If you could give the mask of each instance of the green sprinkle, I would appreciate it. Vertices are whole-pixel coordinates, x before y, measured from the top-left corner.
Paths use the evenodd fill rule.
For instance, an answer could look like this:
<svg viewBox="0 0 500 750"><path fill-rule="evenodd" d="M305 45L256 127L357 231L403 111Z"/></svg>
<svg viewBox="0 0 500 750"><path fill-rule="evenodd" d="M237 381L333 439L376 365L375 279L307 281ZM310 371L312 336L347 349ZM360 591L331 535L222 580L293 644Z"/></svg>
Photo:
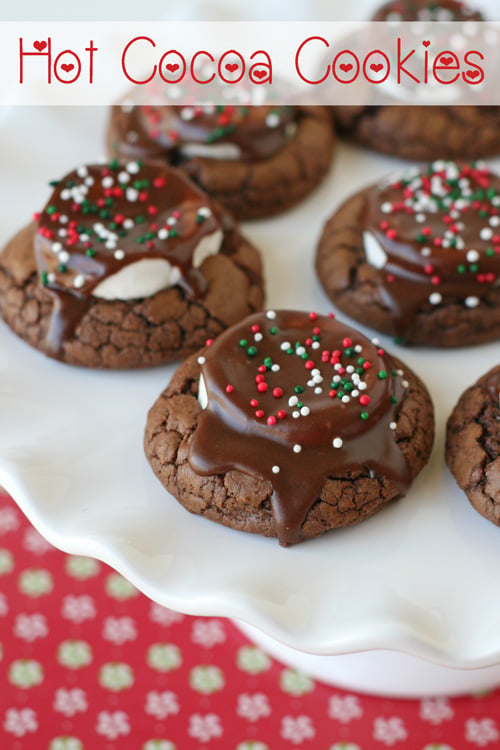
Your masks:
<svg viewBox="0 0 500 750"><path fill-rule="evenodd" d="M269 332L271 333L269 334L276 335L278 332L278 328L276 327L271 327Z"/></svg>
<svg viewBox="0 0 500 750"><path fill-rule="evenodd" d="M348 347L344 352L347 357L351 357L355 356L355 351L353 347Z"/></svg>
<svg viewBox="0 0 500 750"><path fill-rule="evenodd" d="M271 357L266 357L264 360L264 365L269 369L272 367L273 363Z"/></svg>
<svg viewBox="0 0 500 750"><path fill-rule="evenodd" d="M42 285L46 286L48 283L48 275L46 271L42 271L40 276Z"/></svg>
<svg viewBox="0 0 500 750"><path fill-rule="evenodd" d="M302 386L296 386L294 387L294 391L296 394L300 394L304 392L305 390L306 389Z"/></svg>
<svg viewBox="0 0 500 750"><path fill-rule="evenodd" d="M301 355L301 359L306 360L310 357L309 356L306 352Z"/></svg>
<svg viewBox="0 0 500 750"><path fill-rule="evenodd" d="M110 169L115 171L119 169L120 165L118 159L112 159L109 164L109 167Z"/></svg>
<svg viewBox="0 0 500 750"><path fill-rule="evenodd" d="M342 399L345 394L343 391L339 390L337 393L337 398Z"/></svg>
<svg viewBox="0 0 500 750"><path fill-rule="evenodd" d="M473 264L469 266L469 269L471 273L477 273L479 269L479 267L477 264Z"/></svg>
<svg viewBox="0 0 500 750"><path fill-rule="evenodd" d="M485 255L488 257L491 257L495 255L495 251L493 248L489 248L485 251Z"/></svg>
<svg viewBox="0 0 500 750"><path fill-rule="evenodd" d="M92 248L88 248L87 250L86 248L85 255L88 257L95 257L97 253L95 249Z"/></svg>
<svg viewBox="0 0 500 750"><path fill-rule="evenodd" d="M170 229L168 235L170 237L174 237L174 238L179 236L178 230L174 229Z"/></svg>
<svg viewBox="0 0 500 750"><path fill-rule="evenodd" d="M344 390L349 393L350 392L354 389L354 387L352 383L348 382L346 382L344 386Z"/></svg>
<svg viewBox="0 0 500 750"><path fill-rule="evenodd" d="M398 401L396 397L395 396L391 396L390 400L392 404L397 404L397 400Z"/></svg>
<svg viewBox="0 0 500 750"><path fill-rule="evenodd" d="M297 406L298 409L300 409L304 406L303 402L299 401L298 401L296 406Z"/></svg>
<svg viewBox="0 0 500 750"><path fill-rule="evenodd" d="M55 213L57 209L55 205L49 205L46 210L47 215L51 215Z"/></svg>
<svg viewBox="0 0 500 750"><path fill-rule="evenodd" d="M359 359L358 357L357 364L362 365L364 364L365 360L363 357L360 357Z"/></svg>
<svg viewBox="0 0 500 750"><path fill-rule="evenodd" d="M365 411L363 413L362 411L360 415L361 419L366 420L369 418L369 413Z"/></svg>
<svg viewBox="0 0 500 750"><path fill-rule="evenodd" d="M60 181L58 180L53 180L48 182L49 186L54 188L58 186L60 183Z"/></svg>
<svg viewBox="0 0 500 750"><path fill-rule="evenodd" d="M378 373L378 378L382 380L383 380L387 379L388 375L388 373L384 370L383 370Z"/></svg>
<svg viewBox="0 0 500 750"><path fill-rule="evenodd" d="M140 215L135 218L135 223L137 224L141 224L145 222L145 217L141 215Z"/></svg>
<svg viewBox="0 0 500 750"><path fill-rule="evenodd" d="M286 352L289 356L290 355L294 354L294 350L293 348L289 348Z"/></svg>
<svg viewBox="0 0 500 750"><path fill-rule="evenodd" d="M100 211L99 212L99 216L104 219L110 218L110 214L111 215L109 211L105 209L104 209Z"/></svg>
<svg viewBox="0 0 500 750"><path fill-rule="evenodd" d="M59 273L66 273L67 271L67 266L64 264L59 264L57 269Z"/></svg>
<svg viewBox="0 0 500 750"><path fill-rule="evenodd" d="M466 272L466 268L465 265L462 264L457 267L457 269L458 273L462 274Z"/></svg>
<svg viewBox="0 0 500 750"><path fill-rule="evenodd" d="M256 355L258 351L256 347L254 346L250 346L249 348L248 346L247 352L248 356L252 357L256 356Z"/></svg>
<svg viewBox="0 0 500 750"><path fill-rule="evenodd" d="M246 339L241 339L239 342L239 346L243 348L247 346L247 342L248 343Z"/></svg>

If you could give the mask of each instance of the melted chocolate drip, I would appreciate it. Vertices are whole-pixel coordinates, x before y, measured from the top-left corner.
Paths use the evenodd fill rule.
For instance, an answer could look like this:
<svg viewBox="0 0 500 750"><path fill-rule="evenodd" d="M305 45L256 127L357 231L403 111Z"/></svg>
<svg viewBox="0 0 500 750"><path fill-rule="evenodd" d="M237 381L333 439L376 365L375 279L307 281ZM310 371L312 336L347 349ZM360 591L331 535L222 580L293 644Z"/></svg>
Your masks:
<svg viewBox="0 0 500 750"><path fill-rule="evenodd" d="M249 107L231 106L137 106L124 112L122 127L126 123L126 132L122 133L122 142L120 149L137 158L144 156L166 157L173 162L183 161L182 147L195 145L214 146L221 144L231 144L237 147L240 153L239 160L247 162L256 162L270 158L284 147L293 133L293 126L296 121L297 111L291 107L255 106Z"/></svg>
<svg viewBox="0 0 500 750"><path fill-rule="evenodd" d="M411 472L395 440L395 422L407 385L389 357L361 334L330 318L289 311L257 314L225 332L206 351L201 360L201 372L209 403L200 415L191 445L189 461L196 474L207 475L236 469L271 482L273 516L281 545L288 545L299 541L301 527L309 510L320 495L323 486L329 477L347 477L363 468L371 476L383 476L392 480L403 494L411 482Z"/></svg>
<svg viewBox="0 0 500 750"><path fill-rule="evenodd" d="M457 304L472 308L486 302L499 282L500 268L500 179L486 168L448 162L435 165L426 170L368 191L362 223L365 231L374 237L387 255L387 260L379 275L382 304L391 311L393 334L404 340L410 332L417 312L441 305Z"/></svg>
<svg viewBox="0 0 500 750"><path fill-rule="evenodd" d="M109 165L90 165L74 171L55 184L55 190L39 217L35 245L35 253L42 284L54 298L54 307L48 337L49 349L55 354L59 353L64 342L70 338L95 297L93 292L100 283L133 263L146 259L163 259L180 271L178 283L189 295L202 297L207 287L201 271L192 265L195 249L203 238L223 228L223 220L211 206L209 199L180 172L162 164L130 162L127 166L113 162Z"/></svg>

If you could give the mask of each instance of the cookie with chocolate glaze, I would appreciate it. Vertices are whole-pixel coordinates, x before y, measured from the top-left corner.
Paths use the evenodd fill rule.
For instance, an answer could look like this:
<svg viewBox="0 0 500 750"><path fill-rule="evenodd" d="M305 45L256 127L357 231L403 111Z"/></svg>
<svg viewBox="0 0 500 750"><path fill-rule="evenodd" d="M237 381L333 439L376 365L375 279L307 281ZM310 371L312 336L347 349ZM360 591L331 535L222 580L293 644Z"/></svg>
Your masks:
<svg viewBox="0 0 500 750"><path fill-rule="evenodd" d="M460 488L465 492L474 508L492 522L500 527L500 366L497 366L484 375L462 394L448 421L446 445L446 461Z"/></svg>
<svg viewBox="0 0 500 750"><path fill-rule="evenodd" d="M440 161L422 169L415 168L359 192L346 201L326 223L317 252L316 267L319 278L327 294L339 308L360 322L395 337L401 343L425 346L452 347L470 345L498 339L500 335L500 178L484 165Z"/></svg>
<svg viewBox="0 0 500 750"><path fill-rule="evenodd" d="M157 157L184 170L191 178L239 219L254 219L281 213L310 194L328 172L333 152L334 140L328 111L324 107L220 106L164 106L116 106L112 109L107 138L109 154L120 159Z"/></svg>
<svg viewBox="0 0 500 750"><path fill-rule="evenodd" d="M116 162L83 166L51 184L54 191L43 210L7 244L0 254L0 314L16 334L47 355L71 364L101 368L134 368L156 365L182 358L197 350L204 341L263 306L263 286L260 254L242 237L230 216L178 170L160 163L131 161L123 165Z"/></svg>
<svg viewBox="0 0 500 750"><path fill-rule="evenodd" d="M330 529L359 523L404 494L429 458L434 434L433 408L427 390L415 374L361 334L330 317L293 311L271 311L254 315L225 331L218 339L184 362L148 414L144 449L154 471L164 486L187 510L236 529L276 537L285 546L320 535Z"/></svg>
<svg viewBox="0 0 500 750"><path fill-rule="evenodd" d="M332 108L335 124L340 133L359 144L392 156L419 161L431 161L437 159L473 159L482 158L500 153L500 106L466 106L450 105L425 106L393 105L388 97L385 104L338 107ZM372 21L433 22L485 21L482 14L466 4L455 0L394 0L381 6L372 17Z"/></svg>

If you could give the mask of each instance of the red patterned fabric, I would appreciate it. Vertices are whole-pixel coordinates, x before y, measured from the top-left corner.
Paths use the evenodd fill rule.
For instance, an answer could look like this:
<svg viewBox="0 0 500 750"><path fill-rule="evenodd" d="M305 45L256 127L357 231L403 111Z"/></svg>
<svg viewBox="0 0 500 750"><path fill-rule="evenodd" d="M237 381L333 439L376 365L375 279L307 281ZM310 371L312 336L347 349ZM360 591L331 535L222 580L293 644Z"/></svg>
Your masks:
<svg viewBox="0 0 500 750"><path fill-rule="evenodd" d="M320 684L274 661L246 640L230 622L222 619L184 616L154 604L109 567L90 559L68 556L50 546L33 528L10 498L0 495L0 750L203 750L284 750L298 748L321 750L383 750L387 748L418 750L464 750L500 748L500 693L456 699L393 700L357 695Z"/></svg>

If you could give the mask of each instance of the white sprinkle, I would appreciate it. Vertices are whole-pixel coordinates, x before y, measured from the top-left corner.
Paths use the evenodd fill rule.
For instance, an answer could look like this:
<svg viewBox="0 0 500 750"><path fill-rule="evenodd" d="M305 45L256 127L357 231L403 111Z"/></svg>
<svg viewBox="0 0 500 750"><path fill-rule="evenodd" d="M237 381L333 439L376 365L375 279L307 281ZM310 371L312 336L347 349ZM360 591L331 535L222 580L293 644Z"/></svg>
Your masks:
<svg viewBox="0 0 500 750"><path fill-rule="evenodd" d="M189 107L183 107L180 112L181 119L185 121L189 121L193 119L195 115L193 108Z"/></svg>
<svg viewBox="0 0 500 750"><path fill-rule="evenodd" d="M56 274L53 272L51 272L47 274L47 281L50 283L54 283L56 280Z"/></svg>
<svg viewBox="0 0 500 750"><path fill-rule="evenodd" d="M61 250L58 255L58 258L59 262L64 264L68 262L70 257L69 253L65 250Z"/></svg>
<svg viewBox="0 0 500 750"><path fill-rule="evenodd" d="M372 340L371 340L373 345L378 346L380 345L380 342L378 338L372 338Z"/></svg>
<svg viewBox="0 0 500 750"><path fill-rule="evenodd" d="M306 406L302 406L304 407L301 407L300 412L301 416L308 416L310 413L310 408Z"/></svg>
<svg viewBox="0 0 500 750"><path fill-rule="evenodd" d="M355 389L351 393L351 397L354 398L358 397L359 395L359 391Z"/></svg>
<svg viewBox="0 0 500 750"><path fill-rule="evenodd" d="M296 353L299 357L300 356L305 353L306 353L306 349L302 346L299 346L296 350L295 354Z"/></svg>
<svg viewBox="0 0 500 750"><path fill-rule="evenodd" d="M280 366L277 364L273 364L271 368L272 372L279 372L280 370Z"/></svg>
<svg viewBox="0 0 500 750"><path fill-rule="evenodd" d="M139 193L135 188L127 188L126 192L126 196L127 200L131 202L135 202L137 200Z"/></svg>
<svg viewBox="0 0 500 750"><path fill-rule="evenodd" d="M341 380L341 376L339 375L335 375L333 378L333 382L336 383L340 382Z"/></svg>
<svg viewBox="0 0 500 750"><path fill-rule="evenodd" d="M130 229L134 226L134 222L132 219L128 218L123 222L123 227L126 229Z"/></svg>
<svg viewBox="0 0 500 750"><path fill-rule="evenodd" d="M346 395L344 395L341 400L343 402L341 403L346 403L346 404L350 402L350 397Z"/></svg>
<svg viewBox="0 0 500 750"><path fill-rule="evenodd" d="M432 293L429 297L429 302L433 305L439 305L442 301L442 296L441 294L436 292L437 293Z"/></svg>
<svg viewBox="0 0 500 750"><path fill-rule="evenodd" d="M82 178L85 178L88 174L88 170L86 166L84 165L83 165L79 167L77 171L77 175Z"/></svg>
<svg viewBox="0 0 500 750"><path fill-rule="evenodd" d="M108 188L112 187L114 182L113 177L109 176L107 176L102 179L102 185L104 188Z"/></svg>
<svg viewBox="0 0 500 750"><path fill-rule="evenodd" d="M363 381L361 382L360 382L358 386L359 390L366 390L367 386L367 384Z"/></svg>
<svg viewBox="0 0 500 750"><path fill-rule="evenodd" d="M354 348L357 353L361 353L362 351L362 346L358 344Z"/></svg>
<svg viewBox="0 0 500 750"><path fill-rule="evenodd" d="M295 420L296 419L300 417L300 412L297 410L296 410L292 412L292 416Z"/></svg>
<svg viewBox="0 0 500 750"><path fill-rule="evenodd" d="M295 453L300 453L302 450L302 446L299 444L295 444L293 447L294 454Z"/></svg>
<svg viewBox="0 0 500 750"><path fill-rule="evenodd" d="M117 177L119 183L128 183L131 179L129 174L125 171L121 171L118 175L118 179Z"/></svg>
<svg viewBox="0 0 500 750"><path fill-rule="evenodd" d="M71 192L69 189L65 189L61 191L60 196L62 200L69 200L71 197Z"/></svg>
<svg viewBox="0 0 500 750"><path fill-rule="evenodd" d="M381 209L382 213L387 214L391 213L393 209L393 205L389 202L386 202L382 204Z"/></svg>
<svg viewBox="0 0 500 750"><path fill-rule="evenodd" d="M421 254L425 257L429 257L431 254L431 249L427 247L425 247L421 249Z"/></svg>
<svg viewBox="0 0 500 750"><path fill-rule="evenodd" d="M285 351L291 348L291 346L290 342L286 341L281 343L280 348L281 350Z"/></svg>
<svg viewBox="0 0 500 750"><path fill-rule="evenodd" d="M270 310L266 312L266 318L272 320L274 320L276 317L276 312L272 310Z"/></svg>
<svg viewBox="0 0 500 750"><path fill-rule="evenodd" d="M355 372L355 368L351 365L350 365L346 368L346 372L350 374L351 374Z"/></svg>
<svg viewBox="0 0 500 750"><path fill-rule="evenodd" d="M85 283L85 279L84 275L80 274L76 275L73 281L73 286L76 288L82 288Z"/></svg>
<svg viewBox="0 0 500 750"><path fill-rule="evenodd" d="M257 343L258 342L262 341L263 338L263 334L259 332L254 335L254 339Z"/></svg>
<svg viewBox="0 0 500 750"><path fill-rule="evenodd" d="M61 243L59 242L54 242L51 247L52 251L57 254L57 253L61 251L63 247Z"/></svg>
<svg viewBox="0 0 500 750"><path fill-rule="evenodd" d="M129 162L126 166L126 170L131 174L136 174L138 173L140 168L138 163L136 162Z"/></svg>
<svg viewBox="0 0 500 750"><path fill-rule="evenodd" d="M278 465L274 465L272 468L272 472L275 474L281 473L280 472L280 467Z"/></svg>
<svg viewBox="0 0 500 750"><path fill-rule="evenodd" d="M409 382L406 380L402 380L402 384L401 382L402 387L406 389L409 388Z"/></svg>
<svg viewBox="0 0 500 750"><path fill-rule="evenodd" d="M479 260L480 256L477 250L468 250L466 257L469 262L473 263Z"/></svg>
<svg viewBox="0 0 500 750"><path fill-rule="evenodd" d="M201 217L207 218L211 216L212 212L210 208L205 206L198 209L198 215L203 216Z"/></svg>
<svg viewBox="0 0 500 750"><path fill-rule="evenodd" d="M465 304L468 308L472 309L478 307L480 303L480 302L479 298L472 296L465 299Z"/></svg>
<svg viewBox="0 0 500 750"><path fill-rule="evenodd" d="M267 126L273 128L277 127L280 123L280 118L278 114L276 113L272 113L268 114L265 121Z"/></svg>
<svg viewBox="0 0 500 750"><path fill-rule="evenodd" d="M162 228L158 231L157 235L160 240L163 240L168 238L169 234L168 230L164 228Z"/></svg>
<svg viewBox="0 0 500 750"><path fill-rule="evenodd" d="M499 226L500 224L500 217L498 216L492 216L489 220L489 222L490 226L495 227Z"/></svg>
<svg viewBox="0 0 500 750"><path fill-rule="evenodd" d="M338 437L333 440L333 444L332 442L334 448L339 449L341 448L343 444L343 440L339 437Z"/></svg>
<svg viewBox="0 0 500 750"><path fill-rule="evenodd" d="M197 360L198 364L202 365L205 364L206 360L207 359L203 356L199 356Z"/></svg>
<svg viewBox="0 0 500 750"><path fill-rule="evenodd" d="M390 429L392 430L396 430L397 428L397 423L395 422L391 422L389 425Z"/></svg>
<svg viewBox="0 0 500 750"><path fill-rule="evenodd" d="M298 402L298 398L297 396L293 396L289 398L288 403L289 406L292 407L296 406Z"/></svg>
<svg viewBox="0 0 500 750"><path fill-rule="evenodd" d="M320 342L316 341L314 341L311 348L315 350L319 349L321 345L320 346Z"/></svg>
<svg viewBox="0 0 500 750"><path fill-rule="evenodd" d="M67 236L67 232L66 230L61 228L61 229L58 230L58 236L62 237L63 238Z"/></svg>
<svg viewBox="0 0 500 750"><path fill-rule="evenodd" d="M61 215L59 218L59 223L64 224L68 223L68 217L65 215Z"/></svg>
<svg viewBox="0 0 500 750"><path fill-rule="evenodd" d="M493 236L493 231L490 227L486 227L480 230L480 238L487 241L491 239Z"/></svg>
<svg viewBox="0 0 500 750"><path fill-rule="evenodd" d="M400 377L402 377L404 375L404 371L401 369L397 369L399 370L396 370L397 375Z"/></svg>
<svg viewBox="0 0 500 750"><path fill-rule="evenodd" d="M314 391L314 393L318 395L322 393L323 391L324 390L320 387L316 387Z"/></svg>
<svg viewBox="0 0 500 750"><path fill-rule="evenodd" d="M93 185L94 183L94 178L93 178L90 176L88 176L85 180L85 185L89 187Z"/></svg>
<svg viewBox="0 0 500 750"><path fill-rule="evenodd" d="M89 235L85 233L83 233L79 235L79 239L81 243L89 241Z"/></svg>
<svg viewBox="0 0 500 750"><path fill-rule="evenodd" d="M109 238L105 243L105 248L113 250L115 247L116 249L116 239L112 238Z"/></svg>
<svg viewBox="0 0 500 750"><path fill-rule="evenodd" d="M123 260L123 259L125 256L125 252L121 249L117 249L114 253L114 255L115 259L119 260Z"/></svg>

